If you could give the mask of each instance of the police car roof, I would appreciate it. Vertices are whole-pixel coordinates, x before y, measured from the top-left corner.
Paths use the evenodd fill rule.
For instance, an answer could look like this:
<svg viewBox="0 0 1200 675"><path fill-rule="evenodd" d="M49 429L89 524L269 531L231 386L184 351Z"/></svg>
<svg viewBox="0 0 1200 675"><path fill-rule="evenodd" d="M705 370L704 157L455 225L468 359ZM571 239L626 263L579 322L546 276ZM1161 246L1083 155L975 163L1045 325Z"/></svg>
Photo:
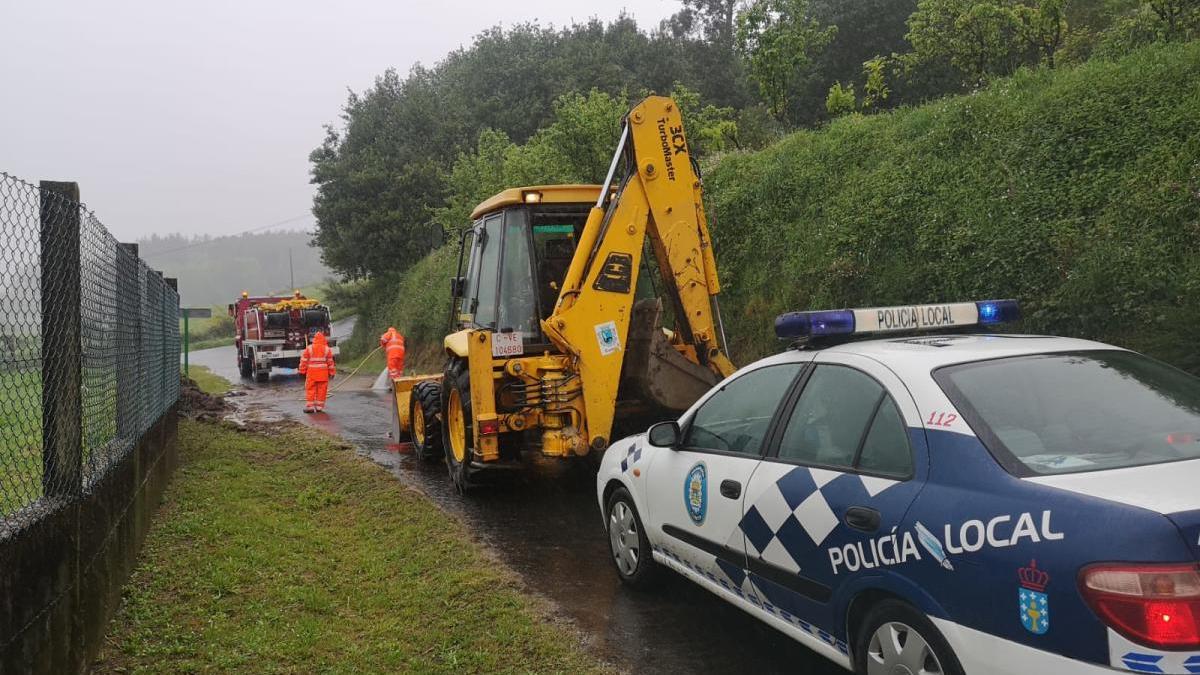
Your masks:
<svg viewBox="0 0 1200 675"><path fill-rule="evenodd" d="M1088 350L1113 350L1121 348L1093 341L1060 337L1013 334L944 334L930 333L845 342L814 351L790 350L763 360L763 362L782 363L793 361L808 361L813 354L830 353L850 353L869 357L890 367L903 377L923 372L928 373L940 366L999 358L1055 352L1066 352Z"/></svg>

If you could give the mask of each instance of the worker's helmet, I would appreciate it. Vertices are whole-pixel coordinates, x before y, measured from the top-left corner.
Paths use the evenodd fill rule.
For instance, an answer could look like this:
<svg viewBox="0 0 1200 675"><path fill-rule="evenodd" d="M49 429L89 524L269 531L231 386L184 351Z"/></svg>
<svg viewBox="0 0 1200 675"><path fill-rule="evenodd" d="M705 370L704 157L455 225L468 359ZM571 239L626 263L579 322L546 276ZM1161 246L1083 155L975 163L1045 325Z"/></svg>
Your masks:
<svg viewBox="0 0 1200 675"><path fill-rule="evenodd" d="M299 289L295 289L297 290L294 290L294 298L299 299L301 296L301 292Z"/></svg>

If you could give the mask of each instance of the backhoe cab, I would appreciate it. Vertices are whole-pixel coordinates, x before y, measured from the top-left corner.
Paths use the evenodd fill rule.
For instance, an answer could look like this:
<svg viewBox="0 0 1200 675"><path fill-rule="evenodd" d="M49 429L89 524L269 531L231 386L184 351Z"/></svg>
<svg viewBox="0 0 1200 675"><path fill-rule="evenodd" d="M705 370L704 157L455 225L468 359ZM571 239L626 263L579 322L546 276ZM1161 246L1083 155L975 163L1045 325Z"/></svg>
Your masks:
<svg viewBox="0 0 1200 675"><path fill-rule="evenodd" d="M617 417L632 431L653 420L679 413L733 369L719 342L720 324L715 298L719 288L701 197L701 183L690 158L678 109L670 98L648 97L629 112L605 185L538 186L505 190L479 205L462 235L458 271L452 282L452 331L443 341L447 359L443 374L394 380L393 437L410 437L419 456L430 460L443 454L456 485L465 489L484 468L514 465L528 451L554 457L598 457L611 441ZM668 329L663 326L664 313L674 321Z"/></svg>

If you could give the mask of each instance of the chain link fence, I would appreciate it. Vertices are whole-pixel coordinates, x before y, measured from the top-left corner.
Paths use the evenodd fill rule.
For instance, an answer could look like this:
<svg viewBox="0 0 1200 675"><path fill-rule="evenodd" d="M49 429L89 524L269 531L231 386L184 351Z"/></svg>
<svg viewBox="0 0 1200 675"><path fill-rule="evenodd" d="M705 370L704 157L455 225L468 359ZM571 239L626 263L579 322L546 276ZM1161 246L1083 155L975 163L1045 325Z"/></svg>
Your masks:
<svg viewBox="0 0 1200 675"><path fill-rule="evenodd" d="M56 500L82 495L133 449L138 440L177 400L179 393L178 293L166 280L137 257L136 247L119 243L93 213L80 204L74 184L44 184L40 187L0 172L0 501L0 538L35 520Z"/></svg>

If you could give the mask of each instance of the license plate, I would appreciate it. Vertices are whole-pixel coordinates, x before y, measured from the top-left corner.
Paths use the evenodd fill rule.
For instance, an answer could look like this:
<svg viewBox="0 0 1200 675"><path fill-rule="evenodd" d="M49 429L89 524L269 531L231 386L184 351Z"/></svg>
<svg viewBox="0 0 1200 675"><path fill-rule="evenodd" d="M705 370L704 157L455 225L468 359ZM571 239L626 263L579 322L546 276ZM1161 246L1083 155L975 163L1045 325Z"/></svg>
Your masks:
<svg viewBox="0 0 1200 675"><path fill-rule="evenodd" d="M505 333L494 333L492 337L492 355L495 357L510 357L521 356L523 353L523 333L516 331Z"/></svg>

